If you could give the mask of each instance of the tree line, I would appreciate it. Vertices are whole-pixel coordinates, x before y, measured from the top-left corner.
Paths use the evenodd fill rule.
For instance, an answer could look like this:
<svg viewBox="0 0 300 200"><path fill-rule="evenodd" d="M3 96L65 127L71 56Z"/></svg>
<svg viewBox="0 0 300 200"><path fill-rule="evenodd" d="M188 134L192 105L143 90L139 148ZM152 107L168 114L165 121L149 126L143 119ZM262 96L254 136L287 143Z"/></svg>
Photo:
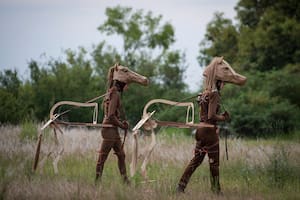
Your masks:
<svg viewBox="0 0 300 200"><path fill-rule="evenodd" d="M248 77L248 81L245 87L239 88L231 86L227 86L223 92L223 103L230 111L233 117L230 125L234 131L244 135L250 136L282 134L299 129L300 87L300 39L300 2L295 0L240 0L235 7L237 14L237 21L235 25L230 19L224 18L222 13L216 13L213 20L207 26L207 30L204 40L200 42L200 47L198 59L200 63L207 64L214 55L223 55L232 65L235 69Z"/></svg>
<svg viewBox="0 0 300 200"><path fill-rule="evenodd" d="M106 77L109 67L118 62L148 77L151 83L147 89L137 85L131 85L128 92L124 92L123 97L124 106L130 122L134 124L139 120L143 108L147 101L154 98L164 98L179 101L184 98L196 94L189 91L184 81L184 73L187 67L184 52L172 47L175 41L175 33L174 28L169 22L164 22L161 15L156 16L151 12L118 6L106 9L106 19L97 29L104 35L122 40L122 45L116 47L103 40L98 44L94 45L91 53L81 47L76 50L65 50L65 60L52 58L42 62L31 60L28 65L30 77L23 82L16 70L4 70L0 72L0 120L2 124L8 123L17 124L27 119L33 119L37 121L47 120L50 108L58 101L67 100L83 102L106 92ZM299 21L300 5L297 0L240 0L235 7L237 14L235 25L232 20L224 18L223 13L215 13L214 17L207 26L205 37L200 41L198 59L200 67L207 65L214 56L223 56L231 64L234 69L248 77L248 82L244 87L240 87L227 85L222 93L222 103L232 116L229 126L232 132L245 136L273 135L277 133L287 133L299 128L300 94L300 68L299 64L300 56L300 25ZM158 118L170 120L182 120L185 116L184 111L158 105L152 109L159 109ZM91 121L91 109L74 109L70 115L64 116L65 120L76 121ZM203 76L199 73L199 80ZM61 111L68 108L64 106Z"/></svg>

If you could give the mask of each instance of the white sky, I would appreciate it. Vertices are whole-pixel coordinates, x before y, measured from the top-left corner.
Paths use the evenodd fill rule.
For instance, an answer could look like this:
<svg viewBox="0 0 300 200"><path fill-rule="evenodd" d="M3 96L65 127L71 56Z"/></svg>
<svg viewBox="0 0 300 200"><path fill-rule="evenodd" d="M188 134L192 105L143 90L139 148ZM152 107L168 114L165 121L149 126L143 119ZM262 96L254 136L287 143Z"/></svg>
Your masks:
<svg viewBox="0 0 300 200"><path fill-rule="evenodd" d="M175 29L176 44L171 48L183 50L186 54L186 60L189 67L186 72L186 81L192 91L199 90L202 78L202 70L197 61L200 41L204 38L207 23L212 20L214 11L224 12L226 18L234 19L235 15L234 7L239 0L0 0L0 70L7 69L17 69L21 77L25 78L29 76L28 62L32 59L39 61L45 61L42 55L46 54L47 58L51 57L56 58L62 58L64 50L69 48L76 51L79 46L82 46L88 50L91 50L92 44L97 44L104 39L96 28L105 21L105 8L120 5L153 12L154 16L162 14L164 22L170 22Z"/></svg>

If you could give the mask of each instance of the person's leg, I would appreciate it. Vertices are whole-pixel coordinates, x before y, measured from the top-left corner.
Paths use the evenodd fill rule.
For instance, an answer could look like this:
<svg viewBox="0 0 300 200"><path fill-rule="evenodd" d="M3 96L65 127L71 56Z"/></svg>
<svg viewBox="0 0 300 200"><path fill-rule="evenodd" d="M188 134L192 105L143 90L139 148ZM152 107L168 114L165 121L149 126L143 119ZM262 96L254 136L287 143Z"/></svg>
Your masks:
<svg viewBox="0 0 300 200"><path fill-rule="evenodd" d="M183 174L178 184L177 191L178 192L184 192L185 189L193 173L196 169L202 162L204 158L206 153L202 150L202 146L201 141L200 139L199 141L197 141L195 150L193 159L190 161Z"/></svg>
<svg viewBox="0 0 300 200"><path fill-rule="evenodd" d="M113 148L118 158L118 166L119 170L124 182L127 183L129 183L129 180L127 176L125 160L125 153L123 147L122 149L122 144L121 139L119 139L115 141Z"/></svg>
<svg viewBox="0 0 300 200"><path fill-rule="evenodd" d="M220 193L221 190L219 180L219 145L218 143L208 150L209 163L210 167L211 179L211 187L212 191L216 193Z"/></svg>
<svg viewBox="0 0 300 200"><path fill-rule="evenodd" d="M96 181L101 180L102 175L104 166L104 164L113 145L113 141L103 139L99 152L99 155L98 160L96 166Z"/></svg>

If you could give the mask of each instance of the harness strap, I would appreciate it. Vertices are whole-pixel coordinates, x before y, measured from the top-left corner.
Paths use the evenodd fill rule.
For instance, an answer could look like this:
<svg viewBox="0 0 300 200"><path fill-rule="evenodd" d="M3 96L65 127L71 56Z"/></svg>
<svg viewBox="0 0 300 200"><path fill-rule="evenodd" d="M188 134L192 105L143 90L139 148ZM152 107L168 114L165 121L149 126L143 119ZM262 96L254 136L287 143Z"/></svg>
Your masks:
<svg viewBox="0 0 300 200"><path fill-rule="evenodd" d="M97 152L101 155L108 155L108 153L105 153L100 150L98 151Z"/></svg>
<svg viewBox="0 0 300 200"><path fill-rule="evenodd" d="M87 101L86 103L90 103L95 101L107 95L108 93L108 92L104 94L96 97Z"/></svg>
<svg viewBox="0 0 300 200"><path fill-rule="evenodd" d="M103 138L103 141L113 141L114 142L120 140L122 138L118 137L120 138L110 139Z"/></svg>
<svg viewBox="0 0 300 200"><path fill-rule="evenodd" d="M217 142L212 145L208 146L206 146L199 148L195 148L195 152L199 152L200 154L203 153L217 153L220 151L210 151L210 149L211 149L220 143L219 142L218 140Z"/></svg>
<svg viewBox="0 0 300 200"><path fill-rule="evenodd" d="M124 136L121 148L123 149L125 141L127 134L127 129L125 129L124 132Z"/></svg>
<svg viewBox="0 0 300 200"><path fill-rule="evenodd" d="M225 148L226 158L228 161L228 150L227 137L227 131L225 134Z"/></svg>

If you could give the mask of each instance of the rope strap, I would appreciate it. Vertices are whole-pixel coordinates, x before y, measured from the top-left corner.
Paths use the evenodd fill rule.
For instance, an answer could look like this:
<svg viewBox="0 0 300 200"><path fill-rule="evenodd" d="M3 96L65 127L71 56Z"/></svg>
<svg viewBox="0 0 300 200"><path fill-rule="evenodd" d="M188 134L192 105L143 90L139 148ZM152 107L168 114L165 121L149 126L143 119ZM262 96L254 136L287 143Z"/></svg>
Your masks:
<svg viewBox="0 0 300 200"><path fill-rule="evenodd" d="M205 146L200 148L195 148L195 153L199 152L200 154L203 153L217 153L220 151L210 151L210 149L211 149L220 143L219 142L218 140L215 144L209 146Z"/></svg>

